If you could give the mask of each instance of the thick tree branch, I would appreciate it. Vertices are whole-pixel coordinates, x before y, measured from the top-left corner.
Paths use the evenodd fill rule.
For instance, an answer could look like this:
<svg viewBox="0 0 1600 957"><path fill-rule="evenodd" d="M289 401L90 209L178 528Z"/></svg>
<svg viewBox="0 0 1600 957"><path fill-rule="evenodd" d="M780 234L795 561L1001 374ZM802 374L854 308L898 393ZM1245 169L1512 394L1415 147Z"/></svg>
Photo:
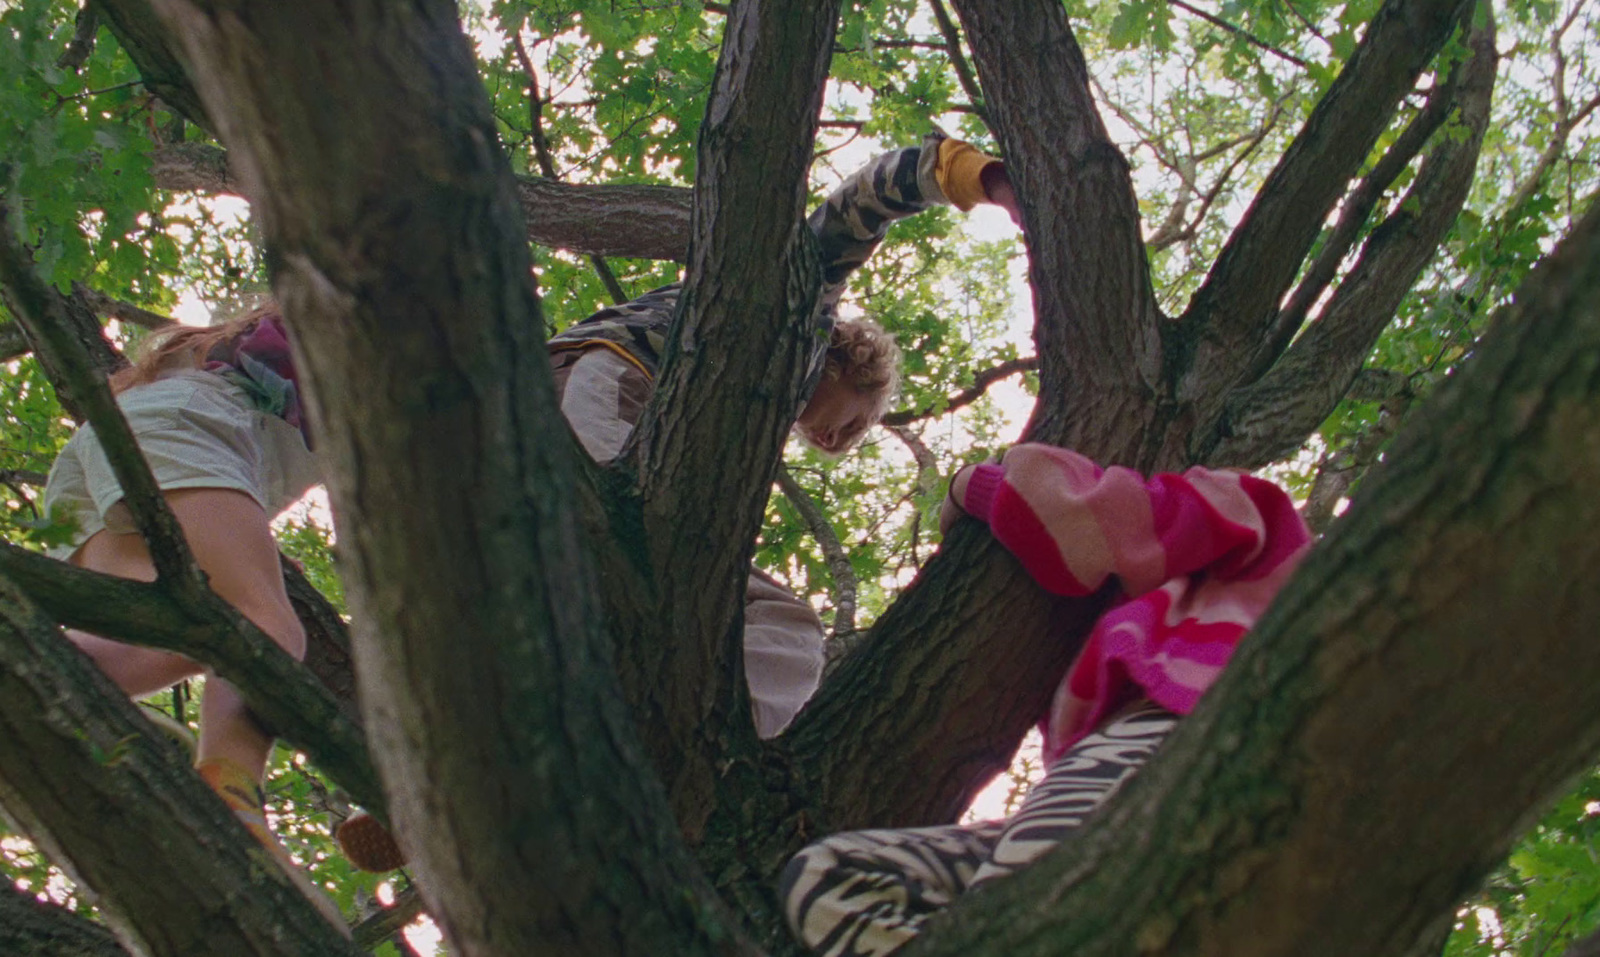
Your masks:
<svg viewBox="0 0 1600 957"><path fill-rule="evenodd" d="M1394 114L1397 105L1473 5L1471 0L1386 0L1341 73L1275 167L1168 339L1175 375L1202 369L1208 382L1235 382L1253 362L1254 348L1296 276L1323 223ZM1192 382L1184 392L1198 401L1216 390Z"/></svg>
<svg viewBox="0 0 1600 957"><path fill-rule="evenodd" d="M32 601L61 624L118 641L175 652L210 666L239 690L259 718L276 733L307 753L316 765L358 802L382 815L384 803L359 725L340 703L312 674L258 631L235 627L234 621L199 615L172 596L162 585L104 575L53 560L0 541L0 572L24 590Z"/></svg>
<svg viewBox="0 0 1600 957"><path fill-rule="evenodd" d="M512 34L514 51L524 72L528 85L530 135L541 171L548 180L558 182L562 179L558 174L545 132L543 120L543 101L539 88L537 74L519 31ZM598 276L616 304L622 304L629 299L604 257L592 253L589 258Z"/></svg>
<svg viewBox="0 0 1600 957"><path fill-rule="evenodd" d="M1212 689L1150 764L1080 837L1017 876L961 903L905 955L976 953L1109 955L1127 953L1130 940L1162 954L1307 955L1410 953L1498 860L1549 800L1600 753L1600 643L1579 638L1600 614L1600 543L1593 534L1600 512L1593 490L1600 479L1600 214L1592 213L1517 295L1518 307L1499 318L1470 363L1430 397L1337 526L1311 556ZM1328 874L1355 874L1361 881L1329 881Z"/></svg>
<svg viewBox="0 0 1600 957"><path fill-rule="evenodd" d="M814 239L804 221L807 176L838 13L838 0L736 4L728 18L717 73L699 140L694 223L687 274L654 393L634 434L649 565L656 569L693 569L700 587L667 603L636 607L654 626L623 625L619 672L646 730L646 741L664 771L680 825L692 839L712 807L716 764L724 728L748 738L751 721L741 702L746 694L738 650L744 580L783 446L799 409L802 385L816 354L820 273Z"/></svg>
<svg viewBox="0 0 1600 957"><path fill-rule="evenodd" d="M623 709L588 555L578 530L578 451L556 408L515 184L496 145L496 125L451 1L283 7L162 0L162 11L182 48L262 229L324 453L355 625L353 634L366 727L390 797L390 812L434 918L463 957L521 954L745 954L749 948L688 856ZM362 36L361 56L351 56L349 37Z"/></svg>
<svg viewBox="0 0 1600 957"><path fill-rule="evenodd" d="M1153 412L1153 396L1160 369L1157 313L1128 164L1110 140L1093 103L1086 64L1061 6L1052 0L959 0L955 4L977 63L1012 182L1020 200L1029 247L1041 384L1041 399L1027 430L1031 438L1074 446L1101 460L1146 465L1139 444Z"/></svg>
<svg viewBox="0 0 1600 957"><path fill-rule="evenodd" d="M907 409L889 413L881 420L885 427L901 427L937 415L942 415L970 404L985 394L990 386L1002 379L1022 372L1036 370L1040 364L1037 356L1029 356L1005 361L973 374L973 385L938 403L918 409Z"/></svg>
<svg viewBox="0 0 1600 957"><path fill-rule="evenodd" d="M683 261L688 247L691 191L680 187L640 185L571 185L534 177L518 177L517 191L526 219L528 240L538 244L587 254ZM225 153L217 147L188 143L158 148L154 153L152 175L162 188L216 194L240 194L240 186L227 169Z"/></svg>
<svg viewBox="0 0 1600 957"><path fill-rule="evenodd" d="M1465 135L1438 135L1405 197L1367 239L1357 263L1328 300L1321 315L1260 381L1230 395L1217 431L1199 436L1197 458L1212 464L1258 467L1291 452L1327 417L1347 391L1394 312L1451 227L1468 193L1488 121L1496 67L1493 22L1485 9L1483 25L1467 38L1472 54L1464 65L1458 114Z"/></svg>
<svg viewBox="0 0 1600 957"><path fill-rule="evenodd" d="M0 952L12 957L129 957L128 951L122 948L108 929L65 908L39 901L11 886L9 882L0 882Z"/></svg>
<svg viewBox="0 0 1600 957"><path fill-rule="evenodd" d="M205 953L288 957L299 954L356 955L355 951L297 889L230 812L189 767L187 757L138 715L135 706L10 583L0 578L0 803L25 832L90 895L129 951L167 957Z"/></svg>
<svg viewBox="0 0 1600 957"><path fill-rule="evenodd" d="M93 52L99 21L98 16L92 8L86 5L77 12L73 37L56 61L57 68L70 70L75 73L79 71Z"/></svg>

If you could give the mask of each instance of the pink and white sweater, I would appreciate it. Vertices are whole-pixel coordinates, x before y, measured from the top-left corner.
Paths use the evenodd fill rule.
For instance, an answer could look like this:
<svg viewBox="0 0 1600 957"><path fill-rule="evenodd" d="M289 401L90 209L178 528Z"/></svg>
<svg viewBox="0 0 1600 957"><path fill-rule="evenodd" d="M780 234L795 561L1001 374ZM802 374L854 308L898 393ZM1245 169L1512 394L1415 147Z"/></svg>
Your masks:
<svg viewBox="0 0 1600 957"><path fill-rule="evenodd" d="M973 466L957 505L988 524L996 538L1014 553L1040 585L1057 595L1086 596L1115 576L1122 595L1095 624L1085 646L1062 681L1043 724L1047 762L1094 729L1115 708L1141 693L1174 713L1188 714L1287 579L1312 539L1287 494L1276 485L1241 473L1200 468L1148 478L1121 466L1104 469L1078 453L1047 445L1024 444L1007 451L1001 463Z"/></svg>

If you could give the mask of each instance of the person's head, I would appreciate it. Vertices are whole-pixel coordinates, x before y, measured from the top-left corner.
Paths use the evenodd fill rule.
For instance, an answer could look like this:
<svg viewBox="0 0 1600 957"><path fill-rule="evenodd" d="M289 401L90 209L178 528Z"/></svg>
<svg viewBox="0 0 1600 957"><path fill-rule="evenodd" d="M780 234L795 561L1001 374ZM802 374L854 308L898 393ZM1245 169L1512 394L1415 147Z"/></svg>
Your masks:
<svg viewBox="0 0 1600 957"><path fill-rule="evenodd" d="M806 442L824 453L836 455L855 445L884 414L898 384L901 353L892 336L871 320L838 320L832 331L821 378L815 391L798 418L796 427Z"/></svg>
<svg viewBox="0 0 1600 957"><path fill-rule="evenodd" d="M140 344L138 356L130 366L121 369L110 376L109 383L114 393L120 393L135 386L147 384L174 370L201 368L212 350L247 331L260 319L279 314L277 303L269 299L220 324L209 326L190 326L176 325L160 330Z"/></svg>

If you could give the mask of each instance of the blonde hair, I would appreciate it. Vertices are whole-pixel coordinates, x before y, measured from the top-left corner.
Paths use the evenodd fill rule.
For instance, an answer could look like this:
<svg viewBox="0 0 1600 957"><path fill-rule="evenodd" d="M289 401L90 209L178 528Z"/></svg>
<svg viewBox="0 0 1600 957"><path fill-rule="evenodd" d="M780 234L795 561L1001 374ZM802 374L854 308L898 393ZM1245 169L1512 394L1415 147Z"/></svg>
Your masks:
<svg viewBox="0 0 1600 957"><path fill-rule="evenodd" d="M201 327L193 326L174 326L159 331L140 344L137 357L131 365L112 374L108 382L114 394L155 381L170 371L202 368L209 355L216 349L244 334L261 319L280 314L276 302L267 301L217 325Z"/></svg>
<svg viewBox="0 0 1600 957"><path fill-rule="evenodd" d="M843 449L858 443L870 427L881 420L898 387L902 354L893 336L871 319L844 319L837 321L831 332L822 375L824 380L840 380L853 387L857 393L874 399L867 423L856 432L844 436Z"/></svg>
<svg viewBox="0 0 1600 957"><path fill-rule="evenodd" d="M825 357L823 375L828 380L843 379L860 393L881 396L885 405L898 387L901 351L893 337L872 319L843 319L834 324Z"/></svg>

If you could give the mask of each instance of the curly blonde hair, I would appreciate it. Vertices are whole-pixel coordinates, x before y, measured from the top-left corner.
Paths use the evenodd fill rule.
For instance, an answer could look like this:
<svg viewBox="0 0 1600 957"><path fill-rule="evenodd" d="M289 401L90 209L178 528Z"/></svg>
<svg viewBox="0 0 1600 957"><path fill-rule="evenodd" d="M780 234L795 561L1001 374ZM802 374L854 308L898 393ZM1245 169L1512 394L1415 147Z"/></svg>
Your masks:
<svg viewBox="0 0 1600 957"><path fill-rule="evenodd" d="M872 407L863 427L841 437L840 451L858 443L870 427L881 419L898 387L902 352L892 336L871 319L845 319L837 322L831 332L822 375L827 382L840 380L853 387L856 392L873 400Z"/></svg>
<svg viewBox="0 0 1600 957"><path fill-rule="evenodd" d="M825 357L823 375L828 380L843 379L861 393L881 396L885 408L898 387L901 358L901 351L893 337L872 319L843 319L834 324Z"/></svg>

